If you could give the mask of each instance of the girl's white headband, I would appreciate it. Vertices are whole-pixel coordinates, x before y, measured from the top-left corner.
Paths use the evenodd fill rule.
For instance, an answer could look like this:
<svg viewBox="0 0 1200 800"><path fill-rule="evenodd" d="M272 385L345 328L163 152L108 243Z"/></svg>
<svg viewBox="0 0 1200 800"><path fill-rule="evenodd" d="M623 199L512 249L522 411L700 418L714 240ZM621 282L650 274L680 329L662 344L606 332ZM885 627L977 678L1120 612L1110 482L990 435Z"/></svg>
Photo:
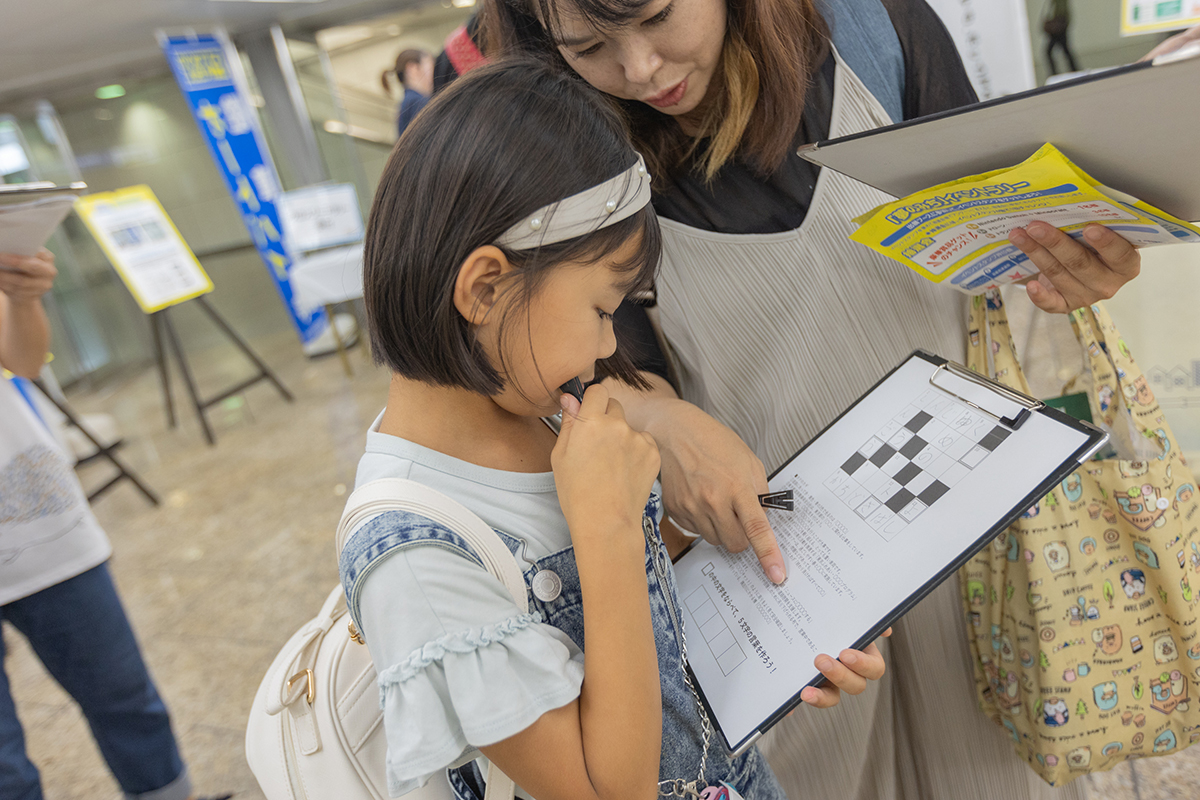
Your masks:
<svg viewBox="0 0 1200 800"><path fill-rule="evenodd" d="M637 153L637 161L627 170L593 187L559 201L540 208L509 229L496 240L495 244L510 250L522 251L575 238L619 222L638 212L651 201L651 179L641 155Z"/></svg>

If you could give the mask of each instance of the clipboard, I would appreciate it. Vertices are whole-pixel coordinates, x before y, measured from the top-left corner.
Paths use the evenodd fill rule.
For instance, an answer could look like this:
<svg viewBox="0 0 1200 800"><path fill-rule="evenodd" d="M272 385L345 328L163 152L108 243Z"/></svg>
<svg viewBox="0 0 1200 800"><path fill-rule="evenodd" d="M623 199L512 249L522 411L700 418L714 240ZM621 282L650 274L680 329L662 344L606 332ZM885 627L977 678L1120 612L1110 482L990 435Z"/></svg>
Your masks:
<svg viewBox="0 0 1200 800"><path fill-rule="evenodd" d="M56 185L50 182L31 183L0 185L0 252L13 253L26 256L34 255L45 243L54 230L69 214L77 197L88 189L84 182L74 182L68 185Z"/></svg>
<svg viewBox="0 0 1200 800"><path fill-rule="evenodd" d="M1184 220L1200 222L1200 160L1195 153L1194 132L1200 129L1200 102L1195 101L1200 83L1200 47L1199 43L1148 62L1141 62L857 134L802 146L797 152L802 158L846 175L899 198L945 182L1019 164L1047 142L1055 145L1072 161L1103 184L1131 195Z"/></svg>
<svg viewBox="0 0 1200 800"><path fill-rule="evenodd" d="M919 349L894 368L769 477L770 492L793 491L794 511L772 506L767 513L788 563L789 578L781 588L770 585L750 549L734 555L699 540L675 560L689 674L725 749L738 756L799 704L801 690L824 681L811 662L817 653L864 648L1098 451L1109 438L1101 429ZM885 473L898 488L877 481ZM937 461L923 458L936 451Z"/></svg>
<svg viewBox="0 0 1200 800"><path fill-rule="evenodd" d="M16 203L48 197L69 195L75 197L87 190L86 182L78 181L64 185L60 185L47 181L13 184L0 184L0 207Z"/></svg>

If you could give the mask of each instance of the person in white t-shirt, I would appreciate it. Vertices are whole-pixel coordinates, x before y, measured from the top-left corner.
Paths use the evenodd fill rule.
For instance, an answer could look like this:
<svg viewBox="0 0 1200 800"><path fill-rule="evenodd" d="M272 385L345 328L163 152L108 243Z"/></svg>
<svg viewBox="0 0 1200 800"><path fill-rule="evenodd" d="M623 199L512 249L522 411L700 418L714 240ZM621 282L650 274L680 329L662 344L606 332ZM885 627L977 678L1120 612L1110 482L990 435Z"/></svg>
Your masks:
<svg viewBox="0 0 1200 800"><path fill-rule="evenodd" d="M0 620L9 622L26 637L48 671L80 705L102 754L127 799L184 800L192 796L191 784L171 728L168 712L147 670L106 566L112 548L94 516L68 458L26 399L19 377L35 378L43 365L49 342L49 327L41 301L56 276L53 256L44 249L32 258L0 254L0 364L7 373L0 380ZM17 717L6 674L0 668L0 796L6 800L42 800L39 772L26 755L23 730ZM0 665L7 647L0 635Z"/></svg>

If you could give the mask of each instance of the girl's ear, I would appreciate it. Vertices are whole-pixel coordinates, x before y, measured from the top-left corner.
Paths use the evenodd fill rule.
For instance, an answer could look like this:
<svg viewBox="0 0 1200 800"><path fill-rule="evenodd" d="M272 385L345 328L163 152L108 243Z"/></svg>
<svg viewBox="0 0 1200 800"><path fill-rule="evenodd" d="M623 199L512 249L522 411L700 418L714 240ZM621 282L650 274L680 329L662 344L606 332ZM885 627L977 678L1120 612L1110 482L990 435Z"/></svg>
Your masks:
<svg viewBox="0 0 1200 800"><path fill-rule="evenodd" d="M500 294L500 282L511 274L514 268L500 249L493 245L486 245L476 249L469 254L460 267L454 290L454 302L458 311L468 323L474 326L480 326L498 301Z"/></svg>

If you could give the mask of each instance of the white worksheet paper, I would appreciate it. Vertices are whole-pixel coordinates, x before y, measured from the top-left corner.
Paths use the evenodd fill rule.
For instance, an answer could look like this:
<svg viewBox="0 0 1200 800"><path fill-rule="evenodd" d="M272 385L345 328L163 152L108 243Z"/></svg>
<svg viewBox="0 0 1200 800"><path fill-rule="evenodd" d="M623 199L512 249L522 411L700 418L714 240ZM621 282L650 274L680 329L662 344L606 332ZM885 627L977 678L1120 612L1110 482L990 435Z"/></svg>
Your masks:
<svg viewBox="0 0 1200 800"><path fill-rule="evenodd" d="M937 366L913 356L772 478L770 491L794 490L795 511L767 510L787 563L788 580L777 588L766 579L752 550L734 554L701 542L675 564L690 665L731 749L747 739L775 712L820 674L812 664L817 653L835 655L853 644L968 549L1088 441L1088 434L1035 412L1014 432L928 382ZM943 371L937 383L1002 416L1011 418L1022 407L994 392Z"/></svg>

